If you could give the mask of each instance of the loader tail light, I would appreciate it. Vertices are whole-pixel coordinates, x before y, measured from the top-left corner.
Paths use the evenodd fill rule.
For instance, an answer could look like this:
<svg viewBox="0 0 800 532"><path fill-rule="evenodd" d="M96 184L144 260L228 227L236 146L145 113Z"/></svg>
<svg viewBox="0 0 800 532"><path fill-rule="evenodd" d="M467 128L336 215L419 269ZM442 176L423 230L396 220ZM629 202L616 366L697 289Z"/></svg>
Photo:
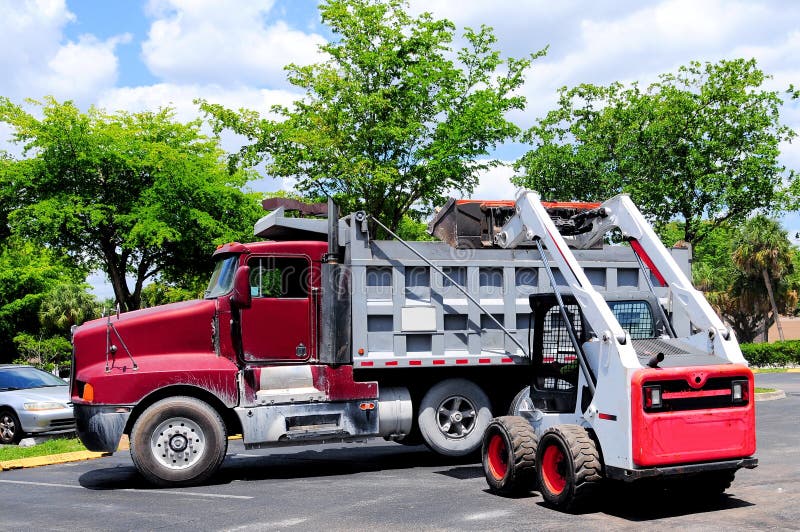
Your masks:
<svg viewBox="0 0 800 532"><path fill-rule="evenodd" d="M731 399L734 404L746 404L749 400L749 385L748 381L744 380L736 380L731 383Z"/></svg>
<svg viewBox="0 0 800 532"><path fill-rule="evenodd" d="M661 386L654 386L643 386L643 392L644 406L645 410L653 410L660 409L663 405L662 401Z"/></svg>

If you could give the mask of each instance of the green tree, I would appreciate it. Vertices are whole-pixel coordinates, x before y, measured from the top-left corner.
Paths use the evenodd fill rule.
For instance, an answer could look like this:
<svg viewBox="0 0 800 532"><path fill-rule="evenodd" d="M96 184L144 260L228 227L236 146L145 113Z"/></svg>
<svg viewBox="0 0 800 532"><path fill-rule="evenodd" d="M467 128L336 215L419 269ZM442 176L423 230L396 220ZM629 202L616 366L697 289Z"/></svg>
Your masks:
<svg viewBox="0 0 800 532"><path fill-rule="evenodd" d="M737 267L749 278L761 278L773 315L779 334L780 340L784 340L778 305L773 287L793 271L793 251L787 235L778 222L764 216L755 216L747 221L742 227L735 240L732 258ZM765 337L769 325L765 325L764 331ZM765 316L765 324L769 323Z"/></svg>
<svg viewBox="0 0 800 532"><path fill-rule="evenodd" d="M107 274L122 310L138 309L144 282L159 275L172 282L194 277L208 269L210 252L221 243L250 236L253 223L261 213L255 198L240 191L250 174L241 170L229 174L217 139L200 134L200 122L178 123L171 109L137 113L117 112L112 115L93 107L83 113L70 102L60 103L51 98L31 104L41 108L42 118L37 118L6 98L0 98L0 121L12 127L15 141L23 144L25 159L0 165L2 186L14 192L18 208L8 216L12 230L37 242L68 254L76 263L88 269L100 268ZM129 287L126 276L133 279L133 288Z"/></svg>
<svg viewBox="0 0 800 532"><path fill-rule="evenodd" d="M86 272L71 265L69 261L50 250L12 237L0 243L0 362L10 362L18 357L19 353L15 337L20 334L28 334L41 337L40 324L38 314L42 303L51 289L59 284L80 282L85 278Z"/></svg>
<svg viewBox="0 0 800 532"><path fill-rule="evenodd" d="M32 364L47 371L69 366L72 348L70 340L61 335L47 336L42 333L35 334L21 333L14 337L14 341L17 346L19 357L13 361L20 364Z"/></svg>
<svg viewBox="0 0 800 532"><path fill-rule="evenodd" d="M40 305L38 313L40 323L45 330L55 333L69 334L72 326L81 324L86 321L99 317L99 308L95 296L88 292L89 285L69 283L56 285L46 293Z"/></svg>
<svg viewBox="0 0 800 532"><path fill-rule="evenodd" d="M518 128L505 117L509 111L524 109L525 99L516 93L532 60L545 52L523 59L503 58L494 47L496 40L491 28L465 29L466 48L453 51L454 25L448 20L435 20L428 12L414 18L405 12L406 3L400 0L325 0L320 6L321 20L339 38L321 47L329 59L309 66L288 65L288 81L306 94L291 107L275 106L271 111L279 117L275 121L248 109L236 112L202 101L201 108L212 117L217 131L227 127L251 140L232 160L232 164L250 166L264 160L269 176L297 178L297 190L306 197L333 196L345 213L363 208L396 230L406 212L415 217L443 201L443 196L453 190L471 192L481 172L499 163L484 159L496 145L519 134Z"/></svg>
<svg viewBox="0 0 800 532"><path fill-rule="evenodd" d="M515 183L539 191L545 199L578 200L604 199L613 194L627 191L645 214L663 224L675 219L683 220L683 240L694 245L702 241L708 231L727 221L740 223L751 211L776 209L785 201L783 179L795 181L795 172L786 170L778 161L780 142L791 140L796 133L780 123L778 111L782 101L777 92L764 89L763 84L769 77L757 68L755 60L736 59L704 64L693 62L678 69L677 74L664 74L644 91L636 84L626 87L619 83L604 87L586 84L560 91L559 105L526 133L525 139L535 147L517 161Z"/></svg>
<svg viewBox="0 0 800 532"><path fill-rule="evenodd" d="M194 289L190 288L176 286L158 281L146 285L142 290L142 295L141 299L142 307L152 307L160 305L195 299L202 297L204 287L202 288L195 286ZM203 280L207 283L207 277Z"/></svg>

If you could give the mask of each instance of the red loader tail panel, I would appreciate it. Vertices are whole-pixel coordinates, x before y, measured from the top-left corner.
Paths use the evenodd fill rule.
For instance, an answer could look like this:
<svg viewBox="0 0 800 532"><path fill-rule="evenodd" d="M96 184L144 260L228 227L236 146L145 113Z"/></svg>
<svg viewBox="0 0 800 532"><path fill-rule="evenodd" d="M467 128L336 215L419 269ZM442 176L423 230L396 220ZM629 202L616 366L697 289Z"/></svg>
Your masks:
<svg viewBox="0 0 800 532"><path fill-rule="evenodd" d="M631 382L632 404L632 455L636 466L653 466L691 463L748 457L754 454L756 447L753 373L746 367L741 365L720 365L716 366L643 369L635 373Z"/></svg>

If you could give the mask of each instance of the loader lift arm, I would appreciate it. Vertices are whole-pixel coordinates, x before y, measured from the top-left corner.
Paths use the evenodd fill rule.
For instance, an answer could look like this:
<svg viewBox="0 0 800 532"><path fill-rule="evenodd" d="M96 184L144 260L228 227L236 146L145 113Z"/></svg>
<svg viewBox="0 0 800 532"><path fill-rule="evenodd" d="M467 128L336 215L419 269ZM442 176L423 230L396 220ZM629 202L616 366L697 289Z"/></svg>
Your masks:
<svg viewBox="0 0 800 532"><path fill-rule="evenodd" d="M602 297L593 287L569 247L583 249L591 247L603 239L604 235L617 227L629 242L640 264L650 270L661 286L669 287L675 299L685 310L693 326L700 331L691 338L692 343L708 352L722 356L735 363L746 363L736 343L731 341L731 331L725 326L701 293L695 289L628 195L618 195L604 202L598 207L577 215L582 228L565 237L559 232L537 193L523 189L518 192L515 204L515 212L495 236L496 245L506 248L535 244L546 261L541 245L546 247L585 315L586 320L603 341L615 341L620 355L624 358L631 354L631 367L635 367L635 353L627 346L626 333ZM559 291L548 265L548 270L554 290Z"/></svg>

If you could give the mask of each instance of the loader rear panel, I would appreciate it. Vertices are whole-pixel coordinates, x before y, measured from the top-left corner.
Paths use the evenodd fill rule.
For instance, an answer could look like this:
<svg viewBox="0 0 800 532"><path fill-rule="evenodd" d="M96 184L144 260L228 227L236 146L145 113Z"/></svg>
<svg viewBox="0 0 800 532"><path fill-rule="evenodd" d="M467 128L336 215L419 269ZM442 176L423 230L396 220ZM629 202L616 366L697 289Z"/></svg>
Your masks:
<svg viewBox="0 0 800 532"><path fill-rule="evenodd" d="M683 367L639 370L634 375L631 383L632 403L632 455L636 466L652 466L704 462L753 456L756 448L755 429L754 382L752 371L742 365L718 365L699 367ZM734 387L742 391L738 397L734 392Z"/></svg>

